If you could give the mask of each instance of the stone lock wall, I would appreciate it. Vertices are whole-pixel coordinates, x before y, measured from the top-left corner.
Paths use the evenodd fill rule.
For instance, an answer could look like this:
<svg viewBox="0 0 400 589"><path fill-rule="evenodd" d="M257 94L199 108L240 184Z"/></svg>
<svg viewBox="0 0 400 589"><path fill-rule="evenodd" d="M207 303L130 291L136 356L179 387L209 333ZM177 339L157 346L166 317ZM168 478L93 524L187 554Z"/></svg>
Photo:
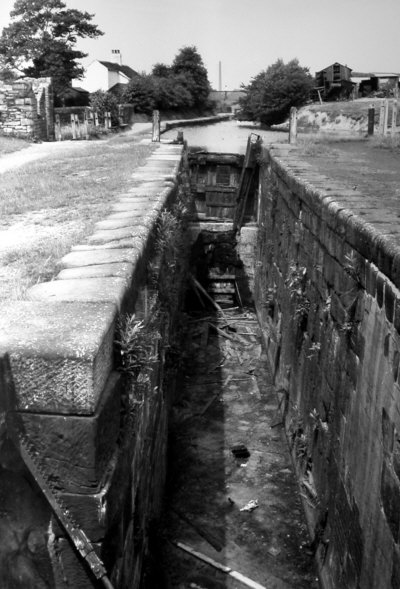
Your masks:
<svg viewBox="0 0 400 589"><path fill-rule="evenodd" d="M91 541L104 562L108 576L116 589L137 589L143 577L153 522L157 520L161 509L166 462L168 411L176 370L171 354L179 334L179 316L185 261L183 244L164 239L162 251L156 237L166 215L170 215L177 199L185 198L185 159L183 146L158 145L145 165L133 172L130 191L117 196L110 215L97 224L95 232L60 261L60 272L54 281L35 285L29 292L28 300L3 304L0 309L0 497L2 508L0 523L0 586L6 588L47 587L52 589L91 588L99 586L54 515L38 484L22 460L17 435L24 439L37 463L74 519ZM173 239L183 239L183 223L181 219L172 235ZM179 251L179 258L171 260L171 251ZM7 366L11 369L12 381L6 376Z"/></svg>
<svg viewBox="0 0 400 589"><path fill-rule="evenodd" d="M54 140L54 121L53 92L51 78L22 78L16 81L8 83L0 81L0 133L8 135L46 140Z"/></svg>
<svg viewBox="0 0 400 589"><path fill-rule="evenodd" d="M313 540L311 547L315 551L323 587L353 589L393 589L400 586L400 290L400 264L399 229L387 203L357 195L336 183L332 186L299 158L290 146L277 147L265 151L261 175L260 223L256 259L255 297L270 362L274 369L280 405L297 472Z"/></svg>

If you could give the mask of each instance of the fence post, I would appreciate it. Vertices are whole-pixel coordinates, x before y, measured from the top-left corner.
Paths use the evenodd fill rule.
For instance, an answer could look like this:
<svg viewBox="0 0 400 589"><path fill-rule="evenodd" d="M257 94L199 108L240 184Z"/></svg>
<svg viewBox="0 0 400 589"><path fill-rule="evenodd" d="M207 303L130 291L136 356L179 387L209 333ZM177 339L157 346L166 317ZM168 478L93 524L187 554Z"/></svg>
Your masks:
<svg viewBox="0 0 400 589"><path fill-rule="evenodd" d="M159 110L153 110L152 127L152 141L155 142L160 142L160 114Z"/></svg>
<svg viewBox="0 0 400 589"><path fill-rule="evenodd" d="M76 138L76 131L75 116L76 115L72 114L70 116L71 121L72 135L72 139L75 140Z"/></svg>
<svg viewBox="0 0 400 589"><path fill-rule="evenodd" d="M379 135L384 135L384 128L385 110L385 106L383 102L380 106L379 117Z"/></svg>
<svg viewBox="0 0 400 589"><path fill-rule="evenodd" d="M122 104L119 104L118 107L118 115L119 125L122 126L124 125L124 109Z"/></svg>
<svg viewBox="0 0 400 589"><path fill-rule="evenodd" d="M94 120L94 126L97 127L99 126L98 112L96 110L93 114Z"/></svg>
<svg viewBox="0 0 400 589"><path fill-rule="evenodd" d="M375 111L375 109L373 103L369 108L368 111L368 135L371 136L374 134Z"/></svg>
<svg viewBox="0 0 400 589"><path fill-rule="evenodd" d="M397 121L398 104L397 100L394 100L392 104L392 110L391 129L391 134L393 135L396 133Z"/></svg>
<svg viewBox="0 0 400 589"><path fill-rule="evenodd" d="M106 129L110 129L111 127L111 112L106 112L105 115L105 127Z"/></svg>
<svg viewBox="0 0 400 589"><path fill-rule="evenodd" d="M384 104L385 109L384 112L384 133L382 134L386 135L388 131L389 106L389 102L388 99L385 99Z"/></svg>
<svg viewBox="0 0 400 589"><path fill-rule="evenodd" d="M297 108L295 107L291 107L290 112L289 133L289 144L295 144L297 141Z"/></svg>
<svg viewBox="0 0 400 589"><path fill-rule="evenodd" d="M75 114L75 124L77 140L81 138L81 127L79 119L79 115L77 114Z"/></svg>
<svg viewBox="0 0 400 589"><path fill-rule="evenodd" d="M84 129L85 139L88 140L89 138L88 121L88 113L86 109L84 112Z"/></svg>
<svg viewBox="0 0 400 589"><path fill-rule="evenodd" d="M55 116L55 136L57 141L61 141L62 140L61 131L61 123L60 116L61 115L57 114Z"/></svg>

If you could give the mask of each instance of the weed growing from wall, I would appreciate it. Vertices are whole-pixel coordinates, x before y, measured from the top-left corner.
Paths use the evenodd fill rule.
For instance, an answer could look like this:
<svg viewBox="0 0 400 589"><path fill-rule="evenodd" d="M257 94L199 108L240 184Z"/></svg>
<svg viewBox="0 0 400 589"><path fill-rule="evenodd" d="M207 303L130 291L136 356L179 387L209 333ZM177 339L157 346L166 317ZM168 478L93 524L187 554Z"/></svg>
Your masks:
<svg viewBox="0 0 400 589"><path fill-rule="evenodd" d="M289 292L289 295L294 304L294 317L299 321L300 327L306 322L310 307L310 302L305 293L306 283L307 277L306 279L307 272L307 268L292 264L289 268L288 277L285 282Z"/></svg>
<svg viewBox="0 0 400 589"><path fill-rule="evenodd" d="M136 379L143 368L151 365L158 361L158 343L161 337L158 327L158 320L159 313L155 309L150 316L142 320L138 320L135 314L122 316L118 322L117 337L116 342L120 351L121 359L121 370L131 378Z"/></svg>

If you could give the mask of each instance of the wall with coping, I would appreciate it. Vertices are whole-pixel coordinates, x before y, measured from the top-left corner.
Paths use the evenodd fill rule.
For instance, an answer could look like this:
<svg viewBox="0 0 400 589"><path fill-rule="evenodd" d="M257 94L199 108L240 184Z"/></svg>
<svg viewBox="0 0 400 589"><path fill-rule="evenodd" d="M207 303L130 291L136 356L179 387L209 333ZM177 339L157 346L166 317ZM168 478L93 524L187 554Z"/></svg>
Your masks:
<svg viewBox="0 0 400 589"><path fill-rule="evenodd" d="M28 300L0 305L0 464L0 493L3 516L0 520L0 585L17 587L91 588L97 586L92 575L72 547L20 456L16 432L28 443L39 467L51 481L59 497L100 553L114 587L134 589L139 586L153 522L159 516L165 475L168 411L175 372L168 359L168 351L177 337L178 321L185 261L181 250L179 259L172 265L167 253L158 249L155 239L157 225L176 200L185 197L187 185L184 147L158 144L146 164L132 173L132 186L127 193L117 195L111 214L97 224L95 233L60 260L60 273L53 281L36 285L28 291ZM147 356L141 364L127 365L126 344L122 344L123 320L134 315L136 323L143 322L146 340L133 340ZM176 288L168 301L164 297L171 291L164 281L172 281ZM11 368L12 380L7 379L6 368Z"/></svg>
<svg viewBox="0 0 400 589"><path fill-rule="evenodd" d="M54 140L54 124L53 91L51 78L22 78L16 81L7 83L0 80L0 133L8 135L46 140Z"/></svg>
<svg viewBox="0 0 400 589"><path fill-rule="evenodd" d="M323 586L370 589L386 589L400 587L400 240L400 227L390 208L390 194L384 202L354 192L313 172L310 165L301 161L294 147L281 145L265 150L261 176L260 222L256 262L255 295L258 314L263 327L269 359L273 367L285 426L297 470L300 487L313 539L312 546L319 564Z"/></svg>

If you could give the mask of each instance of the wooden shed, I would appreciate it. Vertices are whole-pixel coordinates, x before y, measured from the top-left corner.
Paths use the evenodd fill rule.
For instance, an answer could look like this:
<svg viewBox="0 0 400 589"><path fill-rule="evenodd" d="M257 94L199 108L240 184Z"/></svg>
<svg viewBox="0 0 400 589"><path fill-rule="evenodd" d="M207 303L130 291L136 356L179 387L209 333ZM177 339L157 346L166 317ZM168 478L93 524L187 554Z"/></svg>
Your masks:
<svg viewBox="0 0 400 589"><path fill-rule="evenodd" d="M347 98L351 95L354 85L351 79L352 69L345 65L336 62L331 65L316 73L315 78L316 89L325 100L332 100L340 98Z"/></svg>

